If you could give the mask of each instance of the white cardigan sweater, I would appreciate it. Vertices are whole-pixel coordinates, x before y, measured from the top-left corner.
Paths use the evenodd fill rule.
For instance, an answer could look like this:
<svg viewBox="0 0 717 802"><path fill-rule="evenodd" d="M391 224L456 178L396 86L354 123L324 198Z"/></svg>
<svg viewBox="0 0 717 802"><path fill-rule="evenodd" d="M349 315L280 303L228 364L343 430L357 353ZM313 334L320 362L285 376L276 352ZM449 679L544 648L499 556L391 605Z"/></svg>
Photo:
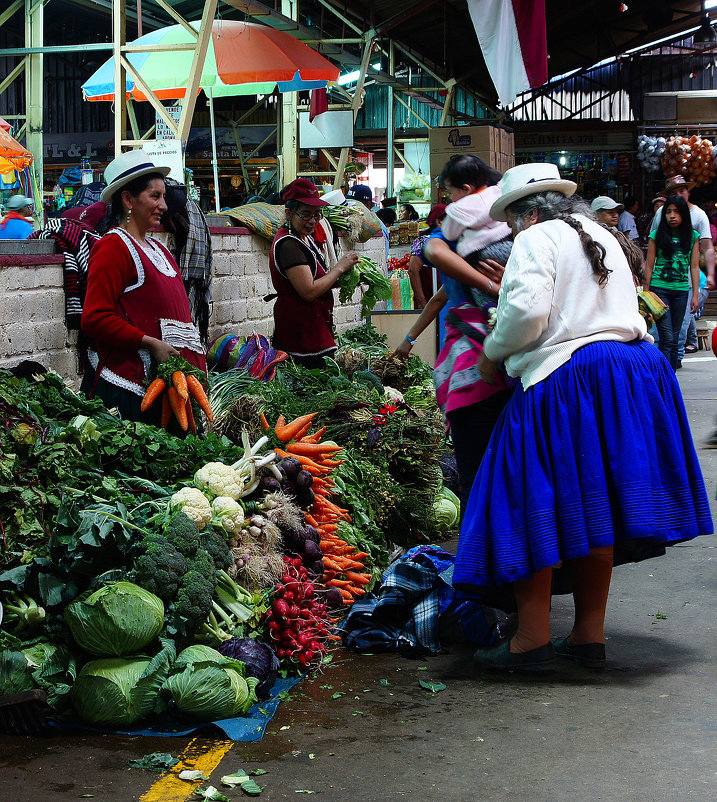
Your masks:
<svg viewBox="0 0 717 802"><path fill-rule="evenodd" d="M483 343L486 356L496 362L504 360L508 375L520 377L525 390L543 379L570 359L575 350L591 342L608 341L629 342L636 339L653 341L639 312L636 290L631 271L619 244L611 233L583 215L575 215L589 235L606 248L605 264L612 270L605 285L601 287L584 252L576 231L563 221L554 220L534 225L517 235L503 278L499 295L495 328Z"/></svg>

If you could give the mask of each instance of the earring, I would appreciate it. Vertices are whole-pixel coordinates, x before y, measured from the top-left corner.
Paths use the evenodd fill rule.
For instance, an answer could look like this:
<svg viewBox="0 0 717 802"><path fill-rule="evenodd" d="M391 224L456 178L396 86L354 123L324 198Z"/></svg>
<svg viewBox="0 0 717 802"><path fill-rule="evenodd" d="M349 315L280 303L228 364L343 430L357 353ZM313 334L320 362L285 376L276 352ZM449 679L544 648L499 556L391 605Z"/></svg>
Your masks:
<svg viewBox="0 0 717 802"><path fill-rule="evenodd" d="M129 224L129 223L131 219L132 210L130 207L127 211L126 219L125 221L125 225Z"/></svg>

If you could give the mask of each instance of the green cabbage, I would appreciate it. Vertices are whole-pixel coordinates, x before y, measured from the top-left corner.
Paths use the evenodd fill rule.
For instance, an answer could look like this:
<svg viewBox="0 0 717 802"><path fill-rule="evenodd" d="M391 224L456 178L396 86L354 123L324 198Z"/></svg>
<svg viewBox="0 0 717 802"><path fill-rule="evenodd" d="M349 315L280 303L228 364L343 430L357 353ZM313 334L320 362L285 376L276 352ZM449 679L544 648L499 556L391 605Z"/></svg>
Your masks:
<svg viewBox="0 0 717 802"><path fill-rule="evenodd" d="M80 671L72 688L72 700L74 708L80 718L89 724L123 726L129 725L153 712L158 706L158 694L167 676L176 652L171 641L166 641L162 650L153 658L141 656L103 658L89 662Z"/></svg>
<svg viewBox="0 0 717 802"><path fill-rule="evenodd" d="M166 681L163 693L169 696L178 710L198 720L213 721L235 717L242 714L258 700L254 690L259 681L255 678L243 678L244 663L225 657L211 647L196 645L187 648L179 655L173 667L171 676Z"/></svg>
<svg viewBox="0 0 717 802"><path fill-rule="evenodd" d="M138 653L161 632L164 620L164 606L162 601L152 593L130 582L119 581L108 583L96 591L83 594L65 608L64 617L77 644L91 654L101 656L122 656Z"/></svg>
<svg viewBox="0 0 717 802"><path fill-rule="evenodd" d="M444 533L452 530L458 523L460 512L460 500L452 491L445 487L441 487L432 506L431 517L431 521L435 525L439 532Z"/></svg>
<svg viewBox="0 0 717 802"><path fill-rule="evenodd" d="M4 649L0 653L0 696L11 695L36 688L37 685L32 676L32 669L22 652Z"/></svg>

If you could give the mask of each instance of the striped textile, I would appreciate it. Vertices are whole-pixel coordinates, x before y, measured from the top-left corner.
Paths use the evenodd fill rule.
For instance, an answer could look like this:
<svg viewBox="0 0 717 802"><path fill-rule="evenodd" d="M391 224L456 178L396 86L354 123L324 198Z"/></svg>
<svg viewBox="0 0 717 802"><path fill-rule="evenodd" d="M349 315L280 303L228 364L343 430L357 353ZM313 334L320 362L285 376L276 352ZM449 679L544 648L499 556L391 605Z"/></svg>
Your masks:
<svg viewBox="0 0 717 802"><path fill-rule="evenodd" d="M464 303L450 309L446 316L444 343L435 363L433 376L437 402L444 414L458 408L464 407L481 401L497 392L507 389L502 377L498 376L498 383L494 385L486 384L480 377L478 366L483 350L483 341L490 332L486 311L468 303Z"/></svg>
<svg viewBox="0 0 717 802"><path fill-rule="evenodd" d="M54 239L60 252L64 254L65 258L63 277L65 296L65 315L67 328L71 330L79 330L86 288L90 250L101 237L95 231L74 220L61 218L50 218L42 230L33 232L27 239Z"/></svg>

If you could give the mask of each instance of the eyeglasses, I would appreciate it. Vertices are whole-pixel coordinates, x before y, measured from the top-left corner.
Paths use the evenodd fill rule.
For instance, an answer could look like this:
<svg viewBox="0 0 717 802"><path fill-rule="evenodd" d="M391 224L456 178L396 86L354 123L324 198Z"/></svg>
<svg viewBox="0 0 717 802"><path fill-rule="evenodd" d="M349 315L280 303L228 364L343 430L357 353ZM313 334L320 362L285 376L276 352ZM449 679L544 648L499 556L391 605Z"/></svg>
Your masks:
<svg viewBox="0 0 717 802"><path fill-rule="evenodd" d="M323 213L320 211L312 213L296 212L294 213L301 219L305 221L314 220L319 220L323 217Z"/></svg>

